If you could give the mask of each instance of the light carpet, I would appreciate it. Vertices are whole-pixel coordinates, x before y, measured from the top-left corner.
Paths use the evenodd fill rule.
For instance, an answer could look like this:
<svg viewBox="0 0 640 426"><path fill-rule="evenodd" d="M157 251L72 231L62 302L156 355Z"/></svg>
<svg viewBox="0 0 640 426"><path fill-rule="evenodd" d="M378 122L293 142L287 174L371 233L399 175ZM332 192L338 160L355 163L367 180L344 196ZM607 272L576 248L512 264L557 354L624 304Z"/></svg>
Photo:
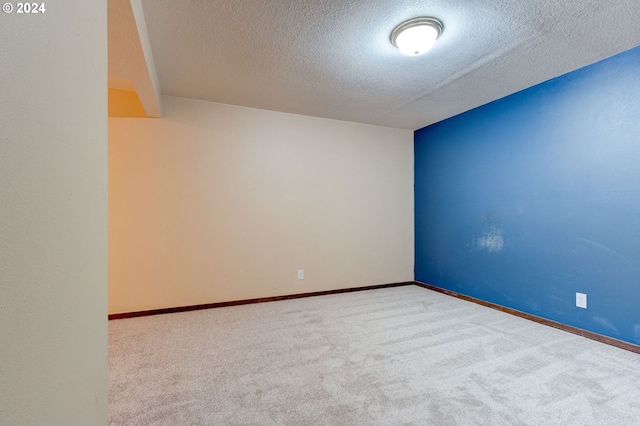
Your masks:
<svg viewBox="0 0 640 426"><path fill-rule="evenodd" d="M324 296L120 320L109 321L109 420L111 425L524 425L640 425L640 355L629 352L478 305L415 286L408 286Z"/></svg>

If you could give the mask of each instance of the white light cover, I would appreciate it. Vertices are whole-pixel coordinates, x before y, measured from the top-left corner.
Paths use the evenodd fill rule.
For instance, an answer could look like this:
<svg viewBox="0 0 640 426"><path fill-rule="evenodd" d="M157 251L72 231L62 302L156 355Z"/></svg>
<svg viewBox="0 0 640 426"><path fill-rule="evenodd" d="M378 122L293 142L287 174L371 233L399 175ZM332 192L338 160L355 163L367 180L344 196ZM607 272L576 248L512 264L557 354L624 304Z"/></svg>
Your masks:
<svg viewBox="0 0 640 426"><path fill-rule="evenodd" d="M429 25L418 25L406 29L397 35L395 42L400 51L407 56L417 56L422 54L431 49L439 35L437 29Z"/></svg>

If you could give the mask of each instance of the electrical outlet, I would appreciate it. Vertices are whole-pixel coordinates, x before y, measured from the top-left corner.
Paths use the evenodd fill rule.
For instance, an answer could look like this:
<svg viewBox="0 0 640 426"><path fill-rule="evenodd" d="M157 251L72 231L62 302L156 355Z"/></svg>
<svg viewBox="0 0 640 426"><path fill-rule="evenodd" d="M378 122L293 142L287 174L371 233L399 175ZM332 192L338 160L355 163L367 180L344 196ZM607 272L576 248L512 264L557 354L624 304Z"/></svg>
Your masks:
<svg viewBox="0 0 640 426"><path fill-rule="evenodd" d="M302 270L298 270L298 280L303 280L304 278L304 270L300 269Z"/></svg>
<svg viewBox="0 0 640 426"><path fill-rule="evenodd" d="M576 293L576 307L587 309L587 295L582 293Z"/></svg>

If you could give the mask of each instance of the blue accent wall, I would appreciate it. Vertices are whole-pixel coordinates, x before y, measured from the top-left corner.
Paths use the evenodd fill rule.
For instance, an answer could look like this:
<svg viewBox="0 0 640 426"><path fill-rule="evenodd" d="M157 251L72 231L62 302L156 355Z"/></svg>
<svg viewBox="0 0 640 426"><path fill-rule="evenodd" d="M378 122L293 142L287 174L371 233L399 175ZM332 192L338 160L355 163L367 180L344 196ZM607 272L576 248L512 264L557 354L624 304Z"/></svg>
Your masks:
<svg viewBox="0 0 640 426"><path fill-rule="evenodd" d="M416 245L415 276L416 280L635 344L640 344L640 46L602 61L417 131L415 135L415 209ZM575 292L587 293L587 310L575 307Z"/></svg>

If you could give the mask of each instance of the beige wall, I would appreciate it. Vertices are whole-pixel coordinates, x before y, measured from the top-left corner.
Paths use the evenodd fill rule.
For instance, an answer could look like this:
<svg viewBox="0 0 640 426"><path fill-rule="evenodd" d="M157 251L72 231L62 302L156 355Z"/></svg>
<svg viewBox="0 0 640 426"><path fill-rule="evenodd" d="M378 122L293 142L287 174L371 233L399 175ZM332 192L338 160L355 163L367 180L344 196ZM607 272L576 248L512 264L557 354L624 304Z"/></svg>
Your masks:
<svg viewBox="0 0 640 426"><path fill-rule="evenodd" d="M24 15L0 13L0 424L5 425L107 425L107 99L106 2L67 0L47 3L45 14Z"/></svg>
<svg viewBox="0 0 640 426"><path fill-rule="evenodd" d="M236 300L413 280L413 132L407 131L163 96L163 119L109 118L109 311L113 313ZM305 269L305 280L297 280L297 269Z"/></svg>

